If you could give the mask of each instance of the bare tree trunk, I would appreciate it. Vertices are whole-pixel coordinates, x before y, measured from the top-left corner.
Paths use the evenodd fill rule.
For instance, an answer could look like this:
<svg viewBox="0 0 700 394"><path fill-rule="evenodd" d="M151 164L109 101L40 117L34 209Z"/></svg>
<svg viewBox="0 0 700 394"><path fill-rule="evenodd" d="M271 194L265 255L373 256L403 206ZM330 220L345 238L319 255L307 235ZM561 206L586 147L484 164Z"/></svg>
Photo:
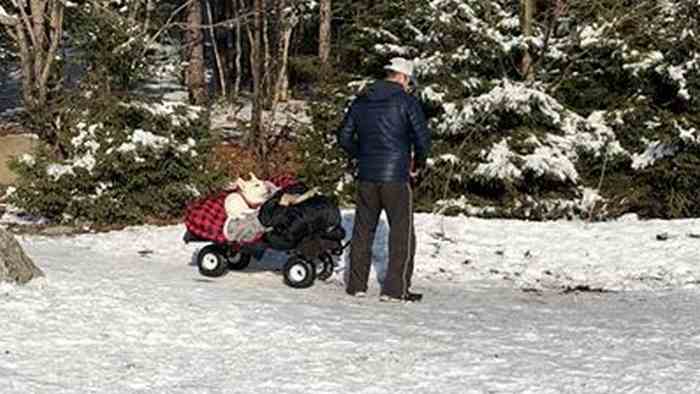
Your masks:
<svg viewBox="0 0 700 394"><path fill-rule="evenodd" d="M129 8L129 13L127 19L130 22L135 22L140 10L142 5L142 1L135 1Z"/></svg>
<svg viewBox="0 0 700 394"><path fill-rule="evenodd" d="M281 45L281 64L279 68L275 92L275 102L286 102L289 98L289 82L287 68L288 70L288 61L291 38L293 27L289 26L284 32Z"/></svg>
<svg viewBox="0 0 700 394"><path fill-rule="evenodd" d="M20 50L20 58L22 70L22 82L23 100L24 104L30 112L32 107L36 105L40 105L39 100L35 97L34 86L33 68L32 66L33 60L30 47L31 46L23 29L18 29L18 33Z"/></svg>
<svg viewBox="0 0 700 394"><path fill-rule="evenodd" d="M549 5L548 18L545 28L545 33L543 43L536 60L530 66L529 72L534 76L537 72L538 68L542 63L546 56L550 43L550 39L557 26L562 15L568 12L568 5L565 0L552 0Z"/></svg>
<svg viewBox="0 0 700 394"><path fill-rule="evenodd" d="M278 38L277 51L277 64L274 94L273 100L275 104L278 102L283 102L288 100L289 85L288 76L288 67L289 49L291 41L291 37L294 29L299 21L298 15L292 11L284 14L280 16L279 29L280 33Z"/></svg>
<svg viewBox="0 0 700 394"><path fill-rule="evenodd" d="M241 62L242 46L241 42L242 38L241 24L240 17L240 10L236 1L234 0L234 16L236 20L235 27L236 47L235 64L236 76L234 84L234 96L238 98L240 91L240 87L242 75Z"/></svg>
<svg viewBox="0 0 700 394"><path fill-rule="evenodd" d="M38 78L42 75L43 63L42 59L45 49L45 40L46 36L44 30L45 17L47 2L42 0L31 0L30 4L31 10L33 33L35 50L34 57L35 55L34 66L34 77ZM39 99L41 102L46 92L43 86L38 85L37 88L39 95Z"/></svg>
<svg viewBox="0 0 700 394"><path fill-rule="evenodd" d="M319 43L319 58L322 66L327 66L329 61L331 48L331 23L332 15L331 4L332 0L321 0L319 5L320 11L320 20Z"/></svg>
<svg viewBox="0 0 700 394"><path fill-rule="evenodd" d="M222 96L227 96L226 89L226 81L224 68L221 61L221 58L218 47L217 39L213 25L214 23L210 4L209 0L205 0L206 11L208 18L210 36L212 41L213 50L218 72L219 82Z"/></svg>
<svg viewBox="0 0 700 394"><path fill-rule="evenodd" d="M147 35L150 29L152 14L155 9L155 7L154 0L147 0L146 5L146 19L144 25L144 29Z"/></svg>
<svg viewBox="0 0 700 394"><path fill-rule="evenodd" d="M266 34L266 73L267 78L266 83L266 108L272 112L273 116L276 109L278 95L278 91L281 74L282 56L283 44L282 39L285 28L285 16L287 0L276 0L273 11L269 13L271 16L271 21L267 23Z"/></svg>
<svg viewBox="0 0 700 394"><path fill-rule="evenodd" d="M251 75L253 82L253 90L255 90L255 86L256 82L260 77L260 69L258 68L257 57L257 53L256 53L259 49L259 43L256 39L255 15L258 13L253 12L253 23L254 25L251 29L250 23L245 24L246 35L247 35L250 48L249 58L249 62L251 71ZM240 0L241 9L245 9L245 4L244 0Z"/></svg>
<svg viewBox="0 0 700 394"><path fill-rule="evenodd" d="M265 107L269 109L271 105L272 91L272 78L275 74L273 72L269 72L271 69L271 53L269 31L269 21L267 9L267 0L262 0L263 13L262 22L262 35L264 55L263 60L263 69L265 70L263 79L264 101ZM285 0L275 0L278 3Z"/></svg>
<svg viewBox="0 0 700 394"><path fill-rule="evenodd" d="M227 26L225 37L225 47L223 50L223 59L225 73L227 78L225 82L227 87L227 92L232 90L233 81L235 70L234 61L235 63L235 21L231 25ZM222 3L222 9L223 19L234 21L235 17L234 8L236 4L236 0L224 0Z"/></svg>
<svg viewBox="0 0 700 394"><path fill-rule="evenodd" d="M263 42L264 26L263 21L264 15L264 0L254 0L254 26L252 51L252 60L251 67L253 70L253 87L254 95L251 121L252 125L248 140L249 146L257 146L257 151L261 158L266 154L263 118L264 92L265 69L263 47Z"/></svg>
<svg viewBox="0 0 700 394"><path fill-rule="evenodd" d="M202 20L202 12L200 0L192 0L188 6L187 18L186 47L188 65L186 71L186 83L192 103L196 105L201 105L207 102L208 96L205 75L205 68L203 44L203 34L201 30Z"/></svg>
<svg viewBox="0 0 700 394"><path fill-rule="evenodd" d="M47 99L49 79L51 74L51 69L62 41L63 31L64 8L63 4L58 1L54 1L49 5L51 9L51 16L49 22L49 28L50 35L45 39L48 39L48 49L45 53L44 58L44 62L41 68L41 73L39 75L40 102L45 103Z"/></svg>
<svg viewBox="0 0 700 394"><path fill-rule="evenodd" d="M17 45L22 69L22 89L24 104L30 114L35 115L42 115L47 113L46 108L50 88L49 82L57 54L62 42L63 34L64 6L63 2L58 0L31 0L27 9L26 2L10 2L14 5L8 12L4 8L0 14L0 24L4 27L6 32ZM56 131L48 127L43 127L40 132L40 137L53 146L57 144Z"/></svg>
<svg viewBox="0 0 700 394"><path fill-rule="evenodd" d="M278 102L288 100L289 85L288 80L288 66L289 50L292 33L299 21L299 16L293 7L288 7L288 0L277 0L274 16L275 17L271 48L272 58L268 67L270 75L271 88L269 99L273 108Z"/></svg>
<svg viewBox="0 0 700 394"><path fill-rule="evenodd" d="M520 0L520 23L523 37L528 38L533 36L533 17L535 6L535 0ZM519 70L521 75L525 80L530 81L534 80L534 74L531 66L532 64L532 57L528 48L524 53L520 63L520 68Z"/></svg>

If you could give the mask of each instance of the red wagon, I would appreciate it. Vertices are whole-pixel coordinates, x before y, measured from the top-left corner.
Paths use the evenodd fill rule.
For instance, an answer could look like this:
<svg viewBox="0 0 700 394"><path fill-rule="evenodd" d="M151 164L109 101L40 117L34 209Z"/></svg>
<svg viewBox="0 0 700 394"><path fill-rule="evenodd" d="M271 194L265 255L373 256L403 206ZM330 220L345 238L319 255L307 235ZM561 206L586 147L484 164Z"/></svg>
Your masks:
<svg viewBox="0 0 700 394"><path fill-rule="evenodd" d="M197 266L202 275L210 277L219 277L226 274L229 270L243 270L249 265L253 256L261 256L267 248L287 252L288 258L283 268L284 282L291 287L298 288L310 287L316 279L325 280L333 274L337 258L341 255L344 248L342 242L346 234L340 222L340 210L334 205L329 209L338 211L333 213L331 223L317 220L313 223L305 223L304 228L309 230L304 233L303 237L289 241L282 242L275 234L275 230L285 231L291 223L276 223L270 232L262 232L244 242L229 241L224 234L224 228L227 218L224 204L226 197L231 191L226 191L192 202L186 209L185 223L187 230L183 238L185 242L203 242L208 244L198 251ZM292 217L298 219L302 211L317 211L316 207L322 206L328 209L330 202L326 197L320 196L301 203L293 208ZM300 184L292 177L277 177L269 180L281 190Z"/></svg>

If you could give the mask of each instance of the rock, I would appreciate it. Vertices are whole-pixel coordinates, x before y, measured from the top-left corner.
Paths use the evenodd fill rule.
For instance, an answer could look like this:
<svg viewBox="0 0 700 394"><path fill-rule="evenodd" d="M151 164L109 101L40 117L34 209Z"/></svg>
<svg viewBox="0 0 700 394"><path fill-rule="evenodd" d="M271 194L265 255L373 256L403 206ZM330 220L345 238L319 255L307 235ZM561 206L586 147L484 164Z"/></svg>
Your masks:
<svg viewBox="0 0 700 394"><path fill-rule="evenodd" d="M9 282L21 284L27 283L34 278L44 276L44 274L25 253L19 243L11 233L4 229L0 228L0 282Z"/></svg>
<svg viewBox="0 0 700 394"><path fill-rule="evenodd" d="M656 240L663 241L665 241L669 239L670 237L668 233L664 232L656 235Z"/></svg>

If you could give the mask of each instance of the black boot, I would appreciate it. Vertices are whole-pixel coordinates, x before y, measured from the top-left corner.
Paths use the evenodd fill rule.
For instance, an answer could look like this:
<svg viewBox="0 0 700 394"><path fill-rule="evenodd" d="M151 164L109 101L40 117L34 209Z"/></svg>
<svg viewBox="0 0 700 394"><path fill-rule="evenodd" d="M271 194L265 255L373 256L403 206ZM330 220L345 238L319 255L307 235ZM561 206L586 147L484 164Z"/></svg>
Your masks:
<svg viewBox="0 0 700 394"><path fill-rule="evenodd" d="M387 302L418 302L422 300L423 296L421 293L406 292L406 293L398 297L393 296L385 294L380 296L380 301Z"/></svg>

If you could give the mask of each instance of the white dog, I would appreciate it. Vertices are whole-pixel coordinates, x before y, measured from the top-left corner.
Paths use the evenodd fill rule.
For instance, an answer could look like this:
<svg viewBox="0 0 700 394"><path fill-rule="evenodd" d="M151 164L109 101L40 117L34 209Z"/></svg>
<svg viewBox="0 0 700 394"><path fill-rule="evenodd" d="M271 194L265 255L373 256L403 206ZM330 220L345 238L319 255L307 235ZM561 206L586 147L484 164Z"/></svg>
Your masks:
<svg viewBox="0 0 700 394"><path fill-rule="evenodd" d="M274 191L274 187L268 182L259 179L252 173L250 173L251 180L247 181L242 178L239 178L229 186L237 187L237 191L229 194L225 200L225 209L229 219L236 219L241 218L247 214L253 212L270 197Z"/></svg>

